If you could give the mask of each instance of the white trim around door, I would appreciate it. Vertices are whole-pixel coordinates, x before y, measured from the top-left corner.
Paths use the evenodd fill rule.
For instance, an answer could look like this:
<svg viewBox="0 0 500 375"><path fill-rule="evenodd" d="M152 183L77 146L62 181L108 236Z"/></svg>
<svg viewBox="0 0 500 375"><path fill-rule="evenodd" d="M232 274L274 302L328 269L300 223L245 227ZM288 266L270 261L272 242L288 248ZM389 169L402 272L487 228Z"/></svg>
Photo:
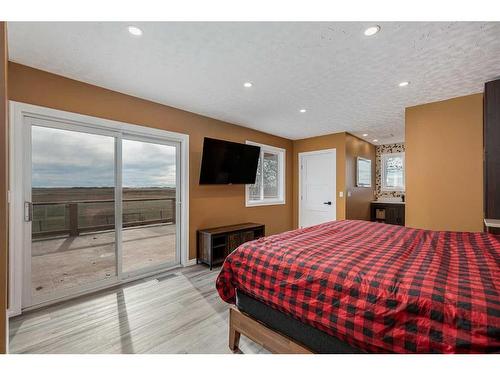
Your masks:
<svg viewBox="0 0 500 375"><path fill-rule="evenodd" d="M304 211L303 205L304 201L303 196L305 194L303 186L304 178L303 179L304 167L304 158L311 156L317 156L321 155L330 156L333 160L333 171L332 180L328 182L331 184L331 191L327 191L325 197L316 197L326 202L321 201L318 205L327 204L332 208L328 216L324 221L336 220L337 195L336 188L336 148L331 149L327 149L312 151L298 153L298 198L298 224L299 228L306 226L304 222L305 221L303 217ZM321 176L322 178L329 174L322 170Z"/></svg>
<svg viewBox="0 0 500 375"><path fill-rule="evenodd" d="M193 264L194 260L189 260L189 135L93 117L19 102L10 101L10 154L9 167L10 171L9 194L9 268L10 274L9 307L9 315L13 316L21 313L23 306L23 297L31 287L22 281L25 269L29 264L26 260L25 251L27 238L26 231L27 226L24 221L24 207L26 171L22 170L29 152L26 137L27 119L36 119L40 121L63 122L75 128L90 129L93 134L112 134L120 140L122 136L133 138L177 144L180 159L177 177L180 182L176 209L177 217L180 222L180 229L177 235L180 251L180 265L185 266ZM148 269L141 275L127 275L124 279L117 278L99 283L81 291L75 295L88 293L96 290L130 281L156 273L165 271L162 269ZM121 148L117 145L117 155L121 158ZM118 183L122 178L118 173L115 177ZM115 200L120 198L120 191ZM69 298L62 296L59 300ZM121 224L118 219L117 225Z"/></svg>

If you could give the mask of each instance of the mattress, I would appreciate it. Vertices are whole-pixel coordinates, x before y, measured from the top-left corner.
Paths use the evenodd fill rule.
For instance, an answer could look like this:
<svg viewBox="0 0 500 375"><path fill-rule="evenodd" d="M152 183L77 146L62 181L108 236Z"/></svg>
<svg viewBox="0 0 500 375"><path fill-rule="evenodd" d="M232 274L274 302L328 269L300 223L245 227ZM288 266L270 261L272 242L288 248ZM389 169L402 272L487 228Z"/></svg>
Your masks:
<svg viewBox="0 0 500 375"><path fill-rule="evenodd" d="M500 237L485 233L430 231L370 222L342 220L287 232L243 244L226 258L216 282L216 287L222 299L229 303L236 303L236 289L260 302L293 318L326 333L355 348L374 353L477 353L500 352L500 300L498 291L500 280Z"/></svg>
<svg viewBox="0 0 500 375"><path fill-rule="evenodd" d="M249 296L238 290L236 291L236 306L243 312L263 323L268 327L304 345L316 353L321 354L352 354L363 353L362 350L355 348L328 334L314 327L301 322Z"/></svg>

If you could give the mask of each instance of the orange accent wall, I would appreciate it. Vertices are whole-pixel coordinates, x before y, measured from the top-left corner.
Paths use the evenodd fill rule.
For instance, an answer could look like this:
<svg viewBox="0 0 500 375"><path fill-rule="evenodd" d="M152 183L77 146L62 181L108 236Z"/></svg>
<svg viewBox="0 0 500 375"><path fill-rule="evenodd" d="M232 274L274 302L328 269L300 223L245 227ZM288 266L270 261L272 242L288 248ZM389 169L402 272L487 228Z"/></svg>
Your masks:
<svg viewBox="0 0 500 375"><path fill-rule="evenodd" d="M200 228L234 224L244 222L256 222L265 224L267 234L273 234L292 229L292 141L250 129L134 97L18 64L9 62L9 99L22 102L108 119L188 134L190 138L190 164L189 168L190 178L190 226L189 230L190 258L196 258L196 230ZM202 186L198 185L203 140L204 136L239 142L249 140L286 149L286 204L280 205L255 207L245 208L245 196L244 185Z"/></svg>
<svg viewBox="0 0 500 375"><path fill-rule="evenodd" d="M470 231L483 231L483 94L475 94L407 108L405 117L406 171L406 226L435 230Z"/></svg>
<svg viewBox="0 0 500 375"><path fill-rule="evenodd" d="M6 328L7 320L6 316L7 304L7 279L8 271L7 262L8 256L8 209L7 196L8 172L7 168L8 160L8 143L7 139L8 129L7 113L8 109L7 92L7 63L8 59L7 52L7 28L5 22L0 22L0 353L6 353Z"/></svg>

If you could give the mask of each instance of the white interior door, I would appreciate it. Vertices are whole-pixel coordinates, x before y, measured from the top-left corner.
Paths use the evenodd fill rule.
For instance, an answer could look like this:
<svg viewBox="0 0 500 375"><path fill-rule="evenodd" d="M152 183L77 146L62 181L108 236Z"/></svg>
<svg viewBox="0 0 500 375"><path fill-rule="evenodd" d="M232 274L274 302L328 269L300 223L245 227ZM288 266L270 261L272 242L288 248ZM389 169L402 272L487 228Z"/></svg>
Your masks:
<svg viewBox="0 0 500 375"><path fill-rule="evenodd" d="M299 227L306 227L334 220L336 219L336 149L299 153L299 185L300 189L299 193Z"/></svg>

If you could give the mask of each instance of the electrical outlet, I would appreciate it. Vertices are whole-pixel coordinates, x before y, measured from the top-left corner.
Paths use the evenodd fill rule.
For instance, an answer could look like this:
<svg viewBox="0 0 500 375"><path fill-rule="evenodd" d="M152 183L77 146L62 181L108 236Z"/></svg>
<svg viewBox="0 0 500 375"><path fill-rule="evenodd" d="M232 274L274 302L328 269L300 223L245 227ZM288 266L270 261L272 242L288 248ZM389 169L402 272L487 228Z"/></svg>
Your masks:
<svg viewBox="0 0 500 375"><path fill-rule="evenodd" d="M342 198L343 198L344 194L343 195L343 191L340 191L339 193L339 197Z"/></svg>

